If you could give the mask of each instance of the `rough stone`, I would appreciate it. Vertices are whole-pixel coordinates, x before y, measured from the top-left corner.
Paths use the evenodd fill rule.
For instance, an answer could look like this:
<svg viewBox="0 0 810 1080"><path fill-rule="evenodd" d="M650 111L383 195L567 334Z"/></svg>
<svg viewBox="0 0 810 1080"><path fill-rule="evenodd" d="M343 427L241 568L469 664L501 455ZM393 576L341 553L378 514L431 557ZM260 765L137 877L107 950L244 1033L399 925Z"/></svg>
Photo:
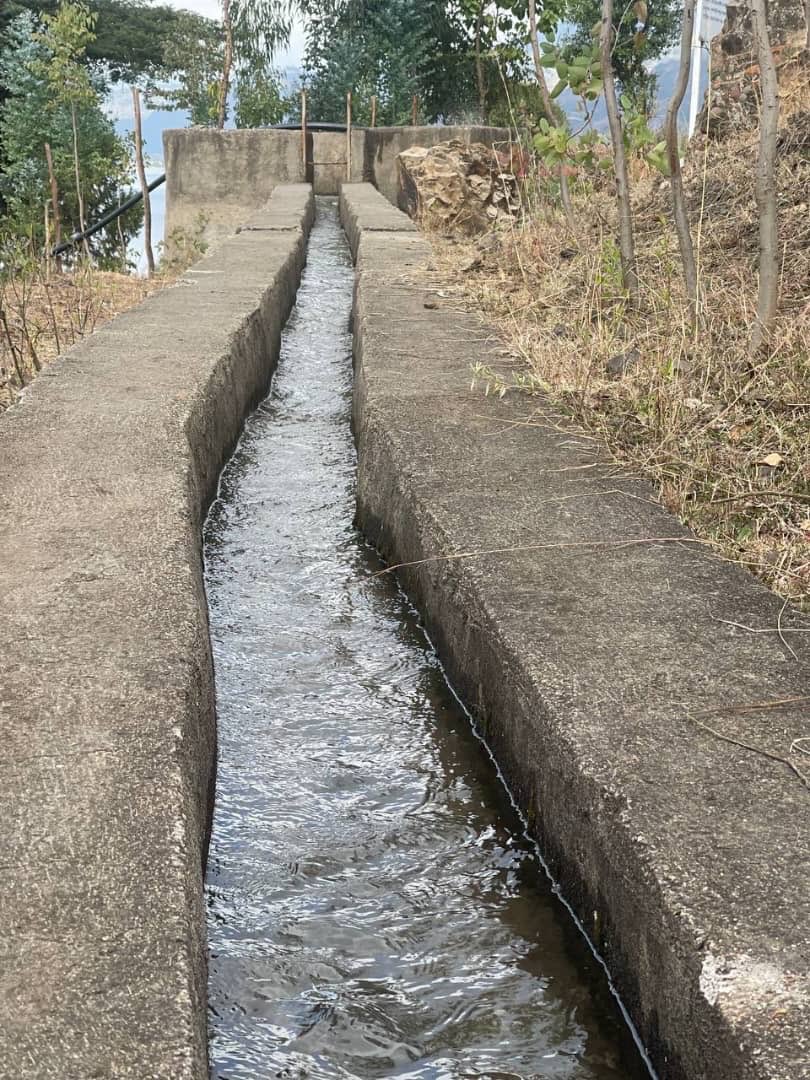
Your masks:
<svg viewBox="0 0 810 1080"><path fill-rule="evenodd" d="M203 1080L207 1077L206 966L202 878L215 760L214 690L202 572L201 524L222 464L236 439L244 416L269 383L281 333L305 258L305 226L311 215L311 195L301 190L275 192L273 204L292 208L276 230L244 231L193 267L179 282L119 317L50 365L0 420L0 586L3 640L0 650L0 819L0 925L0 1075L18 1080Z"/></svg>
<svg viewBox="0 0 810 1080"><path fill-rule="evenodd" d="M711 84L696 123L696 133L707 132L710 137L720 139L758 126L761 108L761 94L759 88L759 68L756 60L750 12L748 4L728 4L722 29L711 42ZM778 66L801 51L805 38L804 0L770 0L767 6L769 35Z"/></svg>
<svg viewBox="0 0 810 1080"><path fill-rule="evenodd" d="M400 204L410 216L427 227L446 233L478 234L488 229L501 217L510 218L519 211L521 204L520 194L516 178L509 168L509 155L483 144L452 140L429 147L415 146L401 152L398 157L401 198Z"/></svg>
<svg viewBox="0 0 810 1080"><path fill-rule="evenodd" d="M398 166L398 155L412 146L426 148L455 139L467 145L472 143L483 144L488 147L505 148L509 146L512 136L508 128L477 126L453 126L433 125L412 127L385 127L370 129L365 132L362 180L373 184L392 204L405 208L402 198Z"/></svg>
<svg viewBox="0 0 810 1080"><path fill-rule="evenodd" d="M357 239L354 420L358 449L358 521L389 562L418 608L452 682L474 715L565 896L598 946L662 1078L669 1080L806 1080L810 1075L810 857L807 828L810 793L790 767L749 747L787 758L801 771L806 759L790 750L793 740L807 735L810 647L801 616L786 610L781 623L797 660L775 632L782 604L760 582L714 555L657 504L645 482L616 478L614 466L537 398L493 400L470 390L470 363L504 363L478 318L448 308L423 272L430 258L428 242L416 234L363 231L380 195L356 186L343 189L343 212Z"/></svg>

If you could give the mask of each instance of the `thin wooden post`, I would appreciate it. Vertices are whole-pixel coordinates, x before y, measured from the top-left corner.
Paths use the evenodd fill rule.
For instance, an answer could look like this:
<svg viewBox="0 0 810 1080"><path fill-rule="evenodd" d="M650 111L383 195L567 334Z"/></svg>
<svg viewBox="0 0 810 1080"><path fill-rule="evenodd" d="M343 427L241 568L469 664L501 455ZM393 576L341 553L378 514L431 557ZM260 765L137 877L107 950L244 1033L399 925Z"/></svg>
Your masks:
<svg viewBox="0 0 810 1080"><path fill-rule="evenodd" d="M302 152L303 178L306 183L308 179L307 125L307 95L305 90L301 90L301 118L302 140Z"/></svg>
<svg viewBox="0 0 810 1080"><path fill-rule="evenodd" d="M414 127L418 125L418 112L419 100L418 95L414 95L412 101L412 111L411 122Z"/></svg>
<svg viewBox="0 0 810 1080"><path fill-rule="evenodd" d="M49 142L45 142L44 146L49 178L51 194L51 203L53 212L54 228L54 245L58 247L61 242L61 214L59 204L59 194L58 185L54 169L52 153ZM57 271L61 270L61 257L57 255L55 260Z"/></svg>
<svg viewBox="0 0 810 1080"><path fill-rule="evenodd" d="M51 275L51 238L50 225L49 200L45 200L44 205L45 246L44 253L46 280L49 280Z"/></svg>
<svg viewBox="0 0 810 1080"><path fill-rule="evenodd" d="M378 100L377 95L373 95L371 99L371 122L370 124L371 128L375 128L377 120L377 108Z"/></svg>
<svg viewBox="0 0 810 1080"><path fill-rule="evenodd" d="M136 167L143 195L144 213L144 247L147 263L147 276L153 276L155 269L155 264L151 241L151 205L143 158L142 132L140 102L140 94L137 87L132 87L132 94L134 113L135 135L135 157Z"/></svg>
<svg viewBox="0 0 810 1080"><path fill-rule="evenodd" d="M347 182L351 183L352 177L352 94L350 90L347 94L346 126L347 130Z"/></svg>

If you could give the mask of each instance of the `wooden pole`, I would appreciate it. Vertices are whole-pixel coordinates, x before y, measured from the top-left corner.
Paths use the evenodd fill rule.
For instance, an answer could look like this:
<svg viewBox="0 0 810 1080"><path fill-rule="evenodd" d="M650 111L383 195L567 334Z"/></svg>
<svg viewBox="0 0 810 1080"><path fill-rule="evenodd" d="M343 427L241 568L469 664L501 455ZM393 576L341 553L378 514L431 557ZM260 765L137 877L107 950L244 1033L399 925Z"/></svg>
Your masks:
<svg viewBox="0 0 810 1080"><path fill-rule="evenodd" d="M419 99L417 95L414 95L412 101L412 113L411 122L414 127L418 125L418 111Z"/></svg>
<svg viewBox="0 0 810 1080"><path fill-rule="evenodd" d="M303 180L306 182L308 178L307 128L307 95L305 90L301 90L301 117Z"/></svg>
<svg viewBox="0 0 810 1080"><path fill-rule="evenodd" d="M347 182L351 183L352 175L352 94L350 90L347 94L346 129L347 127Z"/></svg>
<svg viewBox="0 0 810 1080"><path fill-rule="evenodd" d="M137 87L132 87L135 131L135 159L137 172L143 194L144 216L144 246L147 262L147 276L153 276L155 269L155 264L151 241L151 212L150 195L144 166L140 102L140 94Z"/></svg>
<svg viewBox="0 0 810 1080"><path fill-rule="evenodd" d="M375 128L377 119L377 108L378 100L376 95L373 95L371 99L371 122L370 124L371 128Z"/></svg>
<svg viewBox="0 0 810 1080"><path fill-rule="evenodd" d="M45 142L44 146L49 178L51 194L51 203L53 212L54 228L54 245L58 247L61 242L61 216L59 204L59 195L58 186L53 164L53 160L51 148L49 143ZM61 257L57 256L55 260L57 271L61 270Z"/></svg>
<svg viewBox="0 0 810 1080"><path fill-rule="evenodd" d="M51 264L51 238L50 225L49 200L46 200L44 204L45 247L44 253L45 263L46 280L50 280Z"/></svg>

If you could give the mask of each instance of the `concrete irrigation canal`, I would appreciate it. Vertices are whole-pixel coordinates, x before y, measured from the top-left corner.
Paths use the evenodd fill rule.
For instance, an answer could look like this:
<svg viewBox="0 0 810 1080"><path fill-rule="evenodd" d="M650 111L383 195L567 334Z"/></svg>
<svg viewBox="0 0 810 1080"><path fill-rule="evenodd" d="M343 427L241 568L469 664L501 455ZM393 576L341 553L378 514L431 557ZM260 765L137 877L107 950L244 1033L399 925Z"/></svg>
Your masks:
<svg viewBox="0 0 810 1080"><path fill-rule="evenodd" d="M0 1077L19 1080L262 1080L278 1077L566 1080L807 1080L810 1076L810 792L785 755L807 733L808 651L798 618L761 585L696 542L636 478L621 475L543 401L492 400L470 389L470 365L498 360L495 335L446 299L428 242L392 203L392 161L423 129L353 133L354 181L339 185L341 142L313 148L314 174L295 132L171 132L166 147L170 228L205 210L215 245L181 280L115 320L48 367L0 421L0 815Z"/></svg>
<svg viewBox="0 0 810 1080"><path fill-rule="evenodd" d="M208 878L212 1058L214 1076L236 1080L268 1076L369 1077L551 1076L601 1080L647 1076L598 967L543 878L519 821L497 786L494 769L477 743L407 605L390 578L373 577L382 566L354 529L354 448L350 430L352 261L332 202L320 206L296 309L285 332L272 393L254 414L225 475L206 530L207 578L217 682L220 759Z"/></svg>

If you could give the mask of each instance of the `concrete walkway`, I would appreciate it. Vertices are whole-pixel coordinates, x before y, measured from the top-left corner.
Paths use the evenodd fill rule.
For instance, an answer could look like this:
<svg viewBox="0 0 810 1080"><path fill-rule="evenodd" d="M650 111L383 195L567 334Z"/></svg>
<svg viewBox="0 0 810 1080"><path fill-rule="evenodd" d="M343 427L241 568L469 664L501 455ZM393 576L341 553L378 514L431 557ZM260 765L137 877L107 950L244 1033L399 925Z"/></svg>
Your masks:
<svg viewBox="0 0 810 1080"><path fill-rule="evenodd" d="M277 188L269 212L193 267L180 281L114 321L47 368L0 422L0 595L3 599L0 662L0 867L0 1075L18 1080L111 1078L201 1080L207 1076L205 987L206 973L202 871L215 757L213 681L201 568L201 521L245 413L269 384L283 323L294 298L313 206L308 186Z"/></svg>
<svg viewBox="0 0 810 1080"><path fill-rule="evenodd" d="M764 755L789 756L792 740L810 734L810 653L807 635L788 632L803 623L787 611L781 621L789 650L776 632L781 602L754 578L716 557L656 503L647 484L620 476L593 441L579 436L541 400L512 396L499 402L469 389L473 361L502 365L486 327L474 316L453 311L428 269L429 247L369 184L343 188L342 213L357 259L355 318L355 421L359 458L358 521L390 563L411 563L397 574L422 614L456 688L471 707L568 900L607 962L663 1080L802 1080L810 1075L810 790L787 765Z"/></svg>

